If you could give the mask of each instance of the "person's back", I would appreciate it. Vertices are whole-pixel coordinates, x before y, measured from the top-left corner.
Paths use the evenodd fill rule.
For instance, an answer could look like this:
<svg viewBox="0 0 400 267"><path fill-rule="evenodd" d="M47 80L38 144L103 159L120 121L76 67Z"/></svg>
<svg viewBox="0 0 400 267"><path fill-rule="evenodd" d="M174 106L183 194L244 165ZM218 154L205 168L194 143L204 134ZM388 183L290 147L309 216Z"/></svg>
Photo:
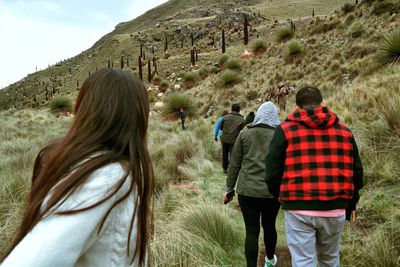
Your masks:
<svg viewBox="0 0 400 267"><path fill-rule="evenodd" d="M240 104L233 104L231 113L224 116L221 123L220 129L224 130L223 131L221 138L223 155L223 159L222 166L225 173L227 173L227 169L228 169L231 152L235 143L237 137L245 125L245 121L240 112Z"/></svg>
<svg viewBox="0 0 400 267"><path fill-rule="evenodd" d="M69 130L64 137L51 143L40 151L35 161L30 192L16 236L10 247L3 255L1 267L26 267L119 266L147 266L147 251L151 220L151 210L152 192L154 187L152 166L146 144L149 110L148 95L142 82L128 72L113 68L99 70L88 77L80 89L74 108L74 119Z"/></svg>
<svg viewBox="0 0 400 267"><path fill-rule="evenodd" d="M291 253L293 266L316 266L317 260L321 266L339 266L340 234L343 228L347 212L355 210L355 206L359 198L358 191L363 187L363 171L356 143L352 133L349 128L339 121L338 116L322 105L322 96L318 88L306 87L299 90L296 95L296 101L297 111L288 115L287 120L276 129L269 152L265 160L266 166L266 182L271 193L279 198L285 211L285 221L288 245Z"/></svg>
<svg viewBox="0 0 400 267"><path fill-rule="evenodd" d="M265 169L265 162L259 159L265 158L267 152L274 133L274 128L270 126L259 124L260 125L249 126L239 134L237 141L240 146L242 152L239 154L233 153L228 172L228 183L231 176L229 175L231 172L238 175L237 188L237 193L248 196L257 197L272 197L268 190L267 186L264 179ZM240 163L238 157L240 157Z"/></svg>
<svg viewBox="0 0 400 267"><path fill-rule="evenodd" d="M240 132L243 128L245 121L240 113L235 111L232 111L232 112L224 116L222 122L222 127L221 127L223 131L222 138L222 142L233 145L235 143L236 139Z"/></svg>
<svg viewBox="0 0 400 267"><path fill-rule="evenodd" d="M252 125L248 125L247 128L240 132L233 149L231 159L228 170L228 175L226 183L226 198L228 193L233 191L236 184L236 191L238 195L239 204L242 212L246 228L245 250L247 266L254 267L257 265L258 253L258 242L260 230L260 220L264 230L264 242L266 254L265 261L265 266L275 266L277 262L277 258L275 252L277 237L275 226L275 222L279 209L280 205L277 199L272 196L268 189L264 179L265 171L265 164L263 161L269 150L270 143L274 134L275 129L280 123L276 107L272 102L265 102L258 109ZM230 200L224 199L225 202Z"/></svg>

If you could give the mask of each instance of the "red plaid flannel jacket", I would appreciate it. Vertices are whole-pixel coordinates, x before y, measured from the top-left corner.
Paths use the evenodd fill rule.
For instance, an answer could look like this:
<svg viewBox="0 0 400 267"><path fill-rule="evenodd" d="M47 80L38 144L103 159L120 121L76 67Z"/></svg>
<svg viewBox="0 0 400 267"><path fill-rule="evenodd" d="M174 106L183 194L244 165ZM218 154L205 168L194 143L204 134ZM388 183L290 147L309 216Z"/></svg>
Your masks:
<svg viewBox="0 0 400 267"><path fill-rule="evenodd" d="M338 121L338 117L327 109L322 107L317 109L303 110L290 114L286 122L282 123L281 127L288 143L285 164L280 191L280 199L289 201L302 200L314 200L327 201L339 198L346 199L351 199L353 195L353 163L354 165L353 135L351 131L342 123Z"/></svg>

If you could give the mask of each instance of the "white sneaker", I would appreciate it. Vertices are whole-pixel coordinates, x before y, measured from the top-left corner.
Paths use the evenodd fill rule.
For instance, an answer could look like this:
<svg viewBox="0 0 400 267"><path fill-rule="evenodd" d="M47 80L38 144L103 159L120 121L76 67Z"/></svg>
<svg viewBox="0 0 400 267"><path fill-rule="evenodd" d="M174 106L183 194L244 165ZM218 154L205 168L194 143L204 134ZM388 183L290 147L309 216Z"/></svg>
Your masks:
<svg viewBox="0 0 400 267"><path fill-rule="evenodd" d="M267 255L265 258L265 263L264 267L275 267L277 263L277 259L276 255L273 256L275 257L271 260L267 258Z"/></svg>

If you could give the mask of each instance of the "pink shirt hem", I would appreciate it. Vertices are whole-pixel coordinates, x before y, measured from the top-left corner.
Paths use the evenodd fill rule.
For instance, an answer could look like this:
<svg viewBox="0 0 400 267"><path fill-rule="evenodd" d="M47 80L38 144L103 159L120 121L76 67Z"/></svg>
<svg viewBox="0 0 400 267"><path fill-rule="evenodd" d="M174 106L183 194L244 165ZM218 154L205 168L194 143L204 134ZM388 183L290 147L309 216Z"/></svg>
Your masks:
<svg viewBox="0 0 400 267"><path fill-rule="evenodd" d="M297 214L306 216L321 217L339 217L345 214L345 209L335 209L333 210L288 210L291 212Z"/></svg>

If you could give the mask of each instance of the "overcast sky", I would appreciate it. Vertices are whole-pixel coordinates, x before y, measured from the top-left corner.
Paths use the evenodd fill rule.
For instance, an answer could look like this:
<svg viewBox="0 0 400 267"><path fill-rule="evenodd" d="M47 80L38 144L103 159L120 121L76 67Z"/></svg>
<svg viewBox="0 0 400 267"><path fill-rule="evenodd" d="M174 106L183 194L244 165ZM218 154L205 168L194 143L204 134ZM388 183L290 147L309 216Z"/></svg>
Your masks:
<svg viewBox="0 0 400 267"><path fill-rule="evenodd" d="M100 38L114 29L115 25L121 22L130 20L163 3L168 0L0 0L0 89L19 80L28 74L34 72L36 67L42 69L59 61L76 55L90 47Z"/></svg>

